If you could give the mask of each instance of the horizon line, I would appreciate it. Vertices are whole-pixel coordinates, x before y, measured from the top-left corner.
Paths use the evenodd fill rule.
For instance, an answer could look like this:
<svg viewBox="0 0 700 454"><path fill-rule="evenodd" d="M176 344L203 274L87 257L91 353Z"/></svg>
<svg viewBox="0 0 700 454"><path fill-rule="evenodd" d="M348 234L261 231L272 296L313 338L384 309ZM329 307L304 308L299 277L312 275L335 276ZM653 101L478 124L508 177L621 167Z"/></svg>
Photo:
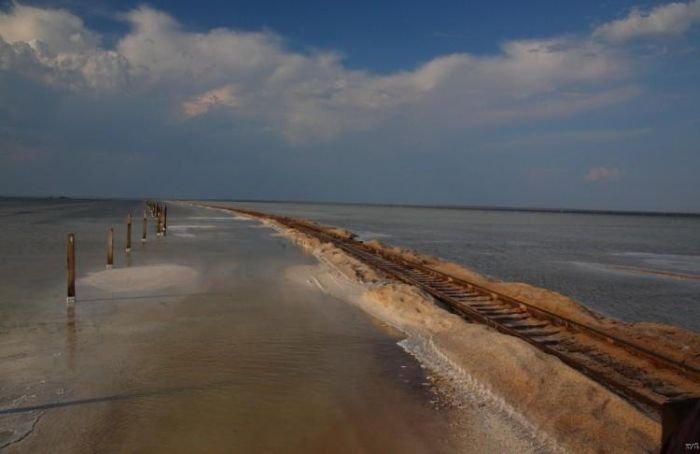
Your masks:
<svg viewBox="0 0 700 454"><path fill-rule="evenodd" d="M274 203L289 204L324 205L364 206L405 208L490 211L527 212L558 213L567 214L592 214L656 216L700 217L700 212L682 211L639 210L580 208L570 208L560 207L556 208L517 206L442 204L400 203L382 202L324 201L302 200L267 199L204 198L136 197L83 197L61 196L34 196L0 195L0 199L48 199L71 200L141 200L152 199L194 201L237 202L246 203Z"/></svg>

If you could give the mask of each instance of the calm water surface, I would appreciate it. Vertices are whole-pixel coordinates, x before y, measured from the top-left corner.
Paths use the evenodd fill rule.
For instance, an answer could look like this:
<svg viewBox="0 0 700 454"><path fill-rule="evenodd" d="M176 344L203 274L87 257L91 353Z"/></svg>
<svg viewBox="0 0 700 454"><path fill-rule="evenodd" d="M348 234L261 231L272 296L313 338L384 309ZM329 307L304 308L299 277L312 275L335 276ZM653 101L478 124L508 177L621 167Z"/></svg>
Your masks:
<svg viewBox="0 0 700 454"><path fill-rule="evenodd" d="M13 201L0 203L3 232L0 260L0 361L0 444L13 452L443 452L454 450L448 418L430 402L435 398L419 365L396 345L398 334L374 322L354 307L284 278L289 267L314 263L285 240L256 224L205 210L171 207L169 237L156 239L150 226L148 242L140 244L140 217L136 216L134 250L128 257L123 251L123 215L141 209L137 202ZM73 311L65 309L65 234L70 230L77 234L78 300ZM106 226L116 225L115 269L104 271ZM87 285L84 280L91 271L101 284ZM112 279L124 270L131 272L128 279Z"/></svg>
<svg viewBox="0 0 700 454"><path fill-rule="evenodd" d="M359 234L361 239L377 239L388 244L406 247L454 261L501 280L525 282L561 292L606 315L628 321L651 321L669 323L700 332L700 217L687 217L521 212L345 205L258 203L230 203L238 206L311 219L324 223L340 226Z"/></svg>

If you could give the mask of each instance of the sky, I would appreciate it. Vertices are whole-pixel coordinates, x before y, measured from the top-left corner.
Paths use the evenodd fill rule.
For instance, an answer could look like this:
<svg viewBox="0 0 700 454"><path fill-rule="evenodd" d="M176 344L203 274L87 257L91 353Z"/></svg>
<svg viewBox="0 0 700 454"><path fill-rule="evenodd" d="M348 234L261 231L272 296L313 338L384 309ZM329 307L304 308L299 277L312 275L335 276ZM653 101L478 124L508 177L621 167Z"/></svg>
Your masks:
<svg viewBox="0 0 700 454"><path fill-rule="evenodd" d="M370 2L218 0L194 2L157 0L152 2L95 0L0 1L0 195L95 197L213 198L700 212L700 0L673 3L646 1L398 1Z"/></svg>

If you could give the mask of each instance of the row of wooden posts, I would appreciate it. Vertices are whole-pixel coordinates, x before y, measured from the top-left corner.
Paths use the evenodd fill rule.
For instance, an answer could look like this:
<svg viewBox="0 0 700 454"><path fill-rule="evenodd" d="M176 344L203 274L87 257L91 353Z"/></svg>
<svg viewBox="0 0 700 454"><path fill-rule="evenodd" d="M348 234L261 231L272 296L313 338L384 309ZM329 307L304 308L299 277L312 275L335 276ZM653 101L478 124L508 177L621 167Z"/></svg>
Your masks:
<svg viewBox="0 0 700 454"><path fill-rule="evenodd" d="M142 230L141 243L147 242L147 235L148 213L156 220L156 236L167 236L167 204L151 201L145 201L146 209L143 213ZM66 250L67 260L66 264L67 274L67 303L71 303L75 302L76 291L75 284L75 233L68 233ZM110 226L107 233L107 255L106 266L108 269L113 267L114 259L114 229ZM125 253L131 253L132 238L132 215L130 212L126 219L126 240Z"/></svg>

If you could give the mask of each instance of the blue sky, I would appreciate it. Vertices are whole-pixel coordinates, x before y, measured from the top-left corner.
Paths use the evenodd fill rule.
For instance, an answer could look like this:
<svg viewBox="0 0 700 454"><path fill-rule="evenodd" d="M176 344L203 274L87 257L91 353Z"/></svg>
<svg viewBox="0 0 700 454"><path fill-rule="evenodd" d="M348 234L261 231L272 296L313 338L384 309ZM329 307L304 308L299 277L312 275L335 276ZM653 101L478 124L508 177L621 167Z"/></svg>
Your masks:
<svg viewBox="0 0 700 454"><path fill-rule="evenodd" d="M282 35L290 48L298 50L321 48L342 52L349 67L382 71L412 68L439 55L461 52L484 54L497 52L501 42L523 38L545 38L574 33L586 33L593 26L624 15L635 7L649 9L665 2L642 2L631 0L614 0L602 2L578 1L541 1L537 2L507 1L447 1L434 5L424 1L316 1L301 2L245 0L231 1L221 0L207 1L195 6L191 1L163 0L145 2L132 0L112 1L103 0L81 1L77 0L49 1L21 3L52 8L66 8L78 14L89 27L99 30L113 39L128 31L127 24L113 19L116 13L146 5L171 14L190 30L205 31L212 28L222 27L252 31L268 29ZM5 8L13 3L5 0Z"/></svg>
<svg viewBox="0 0 700 454"><path fill-rule="evenodd" d="M700 0L676 3L619 1L591 2L428 2L312 2L208 1L196 5L182 1L68 1L0 2L0 194L25 195L205 197L687 211L700 211L700 108Z"/></svg>

